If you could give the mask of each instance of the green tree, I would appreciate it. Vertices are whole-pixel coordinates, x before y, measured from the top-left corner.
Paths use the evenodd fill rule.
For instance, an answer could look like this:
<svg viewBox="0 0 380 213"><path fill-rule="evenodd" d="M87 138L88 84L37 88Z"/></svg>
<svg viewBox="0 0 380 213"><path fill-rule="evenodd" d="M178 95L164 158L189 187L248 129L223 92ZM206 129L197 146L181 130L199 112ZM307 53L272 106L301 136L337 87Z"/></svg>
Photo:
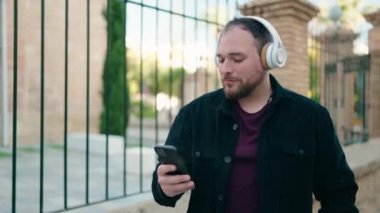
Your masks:
<svg viewBox="0 0 380 213"><path fill-rule="evenodd" d="M183 72L186 72L180 67L173 67L171 71L172 73L172 81L168 84L170 77L169 78L170 72L169 68L165 69L167 70L161 69L161 73L158 77L158 82L154 82L154 74L152 71L148 77L148 83L149 91L153 94L154 94L156 83L158 83L158 93L162 92L163 93L169 94L170 88L171 86L172 94L172 95L177 97L180 98L181 96L181 89L182 85L181 78Z"/></svg>
<svg viewBox="0 0 380 213"><path fill-rule="evenodd" d="M107 51L103 71L103 89L102 93L103 103L103 109L101 113L100 126L100 132L117 135L124 135L127 126L128 116L129 102L128 87L126 79L126 59L125 36L125 5L124 1L118 0L108 0L109 4L103 14L107 22Z"/></svg>

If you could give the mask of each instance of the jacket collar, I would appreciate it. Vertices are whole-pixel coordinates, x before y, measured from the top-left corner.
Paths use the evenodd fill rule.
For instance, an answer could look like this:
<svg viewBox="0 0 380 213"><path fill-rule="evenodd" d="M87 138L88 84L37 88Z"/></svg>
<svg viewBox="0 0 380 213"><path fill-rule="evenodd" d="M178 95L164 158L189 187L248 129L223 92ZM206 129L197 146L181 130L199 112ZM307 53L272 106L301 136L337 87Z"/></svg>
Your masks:
<svg viewBox="0 0 380 213"><path fill-rule="evenodd" d="M223 89L219 89L217 92L218 96L215 100L211 106L213 108L217 111L221 112L229 116L233 117L234 115L234 104L236 104L236 101L227 99L225 97ZM281 86L280 84L271 73L270 75L270 81L272 89L272 102L273 104L277 104L280 100L286 98L290 98L289 91Z"/></svg>
<svg viewBox="0 0 380 213"><path fill-rule="evenodd" d="M288 90L281 86L280 84L272 74L270 74L270 80L272 91L272 99L273 103L277 103L278 102L282 99L286 98L290 98L291 97Z"/></svg>

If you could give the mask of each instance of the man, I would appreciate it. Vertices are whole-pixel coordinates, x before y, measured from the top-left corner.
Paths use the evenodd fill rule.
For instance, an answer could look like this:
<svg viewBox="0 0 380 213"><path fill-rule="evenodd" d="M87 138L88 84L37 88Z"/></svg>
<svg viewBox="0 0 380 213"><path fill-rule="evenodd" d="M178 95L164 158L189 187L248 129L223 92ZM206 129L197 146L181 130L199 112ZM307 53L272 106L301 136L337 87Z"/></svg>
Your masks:
<svg viewBox="0 0 380 213"><path fill-rule="evenodd" d="M184 192L191 190L188 212L203 212L298 213L312 212L313 194L321 203L320 213L353 213L359 211L355 206L355 196L358 188L351 170L347 164L346 159L336 135L329 114L325 108L307 98L283 88L267 71L272 68L284 66L287 57L286 51L276 31L270 23L259 17L242 17L230 21L225 27L219 38L217 53L217 64L224 88L204 95L181 109L170 130L166 143L175 146L186 161L190 171L188 175L172 175L176 169L174 165L160 163L153 175L152 190L156 203L172 207Z"/></svg>

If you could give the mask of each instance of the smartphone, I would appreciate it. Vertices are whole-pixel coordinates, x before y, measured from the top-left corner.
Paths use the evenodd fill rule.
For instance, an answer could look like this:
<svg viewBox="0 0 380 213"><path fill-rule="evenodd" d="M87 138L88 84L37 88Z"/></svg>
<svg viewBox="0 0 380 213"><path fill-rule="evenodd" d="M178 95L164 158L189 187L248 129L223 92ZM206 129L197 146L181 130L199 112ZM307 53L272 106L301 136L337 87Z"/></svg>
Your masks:
<svg viewBox="0 0 380 213"><path fill-rule="evenodd" d="M169 145L155 145L154 148L155 151L158 156L158 159L160 163L165 164L172 164L176 165L177 169L173 174L189 174L189 173L184 160L182 156L177 152L177 148L175 146Z"/></svg>

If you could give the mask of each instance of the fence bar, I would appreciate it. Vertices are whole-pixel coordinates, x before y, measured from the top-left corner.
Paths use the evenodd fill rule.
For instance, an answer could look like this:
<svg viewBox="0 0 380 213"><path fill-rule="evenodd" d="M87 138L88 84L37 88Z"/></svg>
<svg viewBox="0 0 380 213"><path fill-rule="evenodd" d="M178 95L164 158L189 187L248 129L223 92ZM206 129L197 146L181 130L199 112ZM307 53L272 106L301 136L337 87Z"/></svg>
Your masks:
<svg viewBox="0 0 380 213"><path fill-rule="evenodd" d="M173 7L173 0L170 0L170 10L169 29L170 30L169 37L170 48L169 59L170 63L169 74L169 114L169 123L173 122L172 121L172 104L173 88L173 65L172 60L173 62L173 13L172 15Z"/></svg>
<svg viewBox="0 0 380 213"><path fill-rule="evenodd" d="M68 148L67 141L67 128L68 112L67 108L68 104L68 40L69 20L68 18L69 14L69 1L67 0L65 2L65 63L64 92L64 208L67 209L67 178L68 174L67 169L68 164L67 163L67 152Z"/></svg>
<svg viewBox="0 0 380 213"><path fill-rule="evenodd" d="M139 69L140 77L140 89L140 111L139 113L140 119L139 134L140 132L139 141L139 146L140 150L139 157L140 166L139 171L139 187L141 193L143 190L143 183L142 185L143 177L142 173L143 171L142 165L143 163L143 156L142 158L143 152L142 153L143 143L143 94L143 50L143 23L144 19L143 12L143 7L140 7L140 57L140 71Z"/></svg>
<svg viewBox="0 0 380 213"><path fill-rule="evenodd" d="M124 122L123 141L124 145L123 154L123 195L126 196L127 182L127 170L126 172L127 166L127 160L126 156L127 144L127 131L128 113L126 109L127 109L127 101L128 95L127 86L126 81L127 83L127 51L125 39L123 39L123 46L125 49L125 56L123 62L123 69L124 73L123 77L124 79L123 84L123 88L124 94L123 92L124 105L123 103L124 109L123 108L124 116ZM126 8L126 4L124 4L123 13L123 38L126 38L126 25L127 21Z"/></svg>
<svg viewBox="0 0 380 213"><path fill-rule="evenodd" d="M111 15L110 14L111 9L110 4L111 4L110 0L107 0L107 50L106 58L107 57L106 62L107 60L106 69L106 106L107 104L106 111L106 133L105 154L105 166L106 164L105 173L105 197L107 201L109 198L109 112L110 98L109 100L110 94L109 95L110 89L110 79L111 65L109 61L110 49L110 32L111 28L110 19Z"/></svg>
<svg viewBox="0 0 380 213"><path fill-rule="evenodd" d="M186 31L185 27L186 23L186 19L184 18L182 18L182 45L183 45L181 58L182 62L181 69L181 93L180 91L181 97L181 107L184 106L184 102L185 86L185 71L184 67L185 59L185 49L186 35L185 37ZM186 1L184 0L182 2L182 12L184 13L186 10Z"/></svg>
<svg viewBox="0 0 380 213"><path fill-rule="evenodd" d="M215 18L216 22L219 23L219 4L220 4L219 0L217 0L216 5L218 8L216 9ZM216 74L214 87L217 88L219 84L219 79L218 77L219 75L217 67L215 69L216 73L214 74ZM218 26L214 26L216 27L215 31L216 29L216 35L219 36L218 33ZM214 65L216 65L215 60L216 60L214 55L213 61ZM215 44L218 45L218 44L219 43Z"/></svg>
<svg viewBox="0 0 380 213"><path fill-rule="evenodd" d="M366 90L367 92L366 85L366 72L369 72L369 66L365 66L364 64L365 62L364 60L360 60L359 67L365 67L368 69L363 69L362 72L358 72L361 73L362 73L363 77L362 82L363 82L362 93L362 114L363 118L362 125L363 134L361 139L362 139L363 142L365 142L367 137L366 134L367 128L366 121L367 123L366 112ZM363 59L365 59L364 56Z"/></svg>
<svg viewBox="0 0 380 213"><path fill-rule="evenodd" d="M209 69L208 71L209 65L209 55L207 51L206 50L205 60L204 58L205 62L204 64L205 66L204 72L205 70L205 91L208 91L208 87ZM206 22L205 25L205 29L206 49L210 48L209 47L209 35L208 37L209 30L208 32L209 28L210 27L208 22ZM205 1L206 15L206 20L209 20L209 0L207 0Z"/></svg>
<svg viewBox="0 0 380 213"><path fill-rule="evenodd" d="M87 30L86 34L87 38L86 51L86 178L86 182L85 189L86 193L85 197L86 203L87 205L89 202L89 151L89 107L90 97L89 93L90 89L90 0L87 0L87 21L86 26Z"/></svg>
<svg viewBox="0 0 380 213"><path fill-rule="evenodd" d="M198 96L197 95L198 81L198 67L199 63L198 62L198 57L199 49L200 48L196 47L195 54L195 64L194 81L194 97ZM195 22L195 26L194 30L195 36L195 42L199 41L198 40L198 22ZM198 6L197 4L198 0L195 0L194 3L194 7L195 15L194 13L195 18L198 18Z"/></svg>
<svg viewBox="0 0 380 213"><path fill-rule="evenodd" d="M45 55L45 50L44 46L45 42L45 1L41 0L41 59L40 57L41 63L41 85L40 96L41 96L40 103L40 204L40 212L43 212L44 182L44 95L45 75L45 61L44 63Z"/></svg>
<svg viewBox="0 0 380 213"><path fill-rule="evenodd" d="M158 67L158 50L159 38L158 34L159 34L158 28L159 24L159 15L158 4L158 0L156 0L155 17L156 21L155 22L156 35L155 33L155 63L154 67L155 77L155 99L154 103L155 111L155 144L158 144L158 136L159 138L158 129L158 116L157 101L157 97L159 85L158 74L159 76Z"/></svg>
<svg viewBox="0 0 380 213"><path fill-rule="evenodd" d="M13 130L12 159L12 213L16 213L16 176L17 164L16 166L17 160L17 92L18 70L18 17L18 0L14 0L14 36L13 40L14 44L13 57L14 74L13 91Z"/></svg>

